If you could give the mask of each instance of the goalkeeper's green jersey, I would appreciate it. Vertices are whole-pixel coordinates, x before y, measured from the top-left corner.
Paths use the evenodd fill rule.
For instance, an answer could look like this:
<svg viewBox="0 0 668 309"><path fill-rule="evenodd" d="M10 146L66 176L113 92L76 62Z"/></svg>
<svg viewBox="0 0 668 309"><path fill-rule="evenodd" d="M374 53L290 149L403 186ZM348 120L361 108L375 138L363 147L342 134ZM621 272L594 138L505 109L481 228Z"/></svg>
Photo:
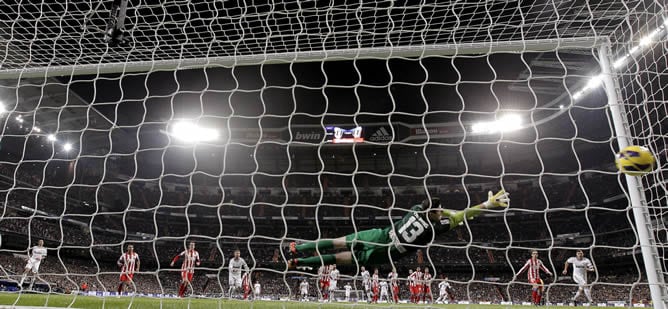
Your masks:
<svg viewBox="0 0 668 309"><path fill-rule="evenodd" d="M416 205L406 214L402 218L386 229L394 247L399 253L403 254L411 252L430 244L438 234L449 230L451 226L449 217L444 217L440 222L430 222L427 211L423 210L422 205Z"/></svg>
<svg viewBox="0 0 668 309"><path fill-rule="evenodd" d="M403 217L392 225L382 229L376 229L366 230L346 236L346 240L348 247L352 251L360 265L379 264L387 263L391 259L395 261L429 244L437 234L449 230L451 226L450 219L446 217L442 221L430 223L427 212L423 210L421 205L416 205L408 211L398 209L394 211L408 212Z"/></svg>

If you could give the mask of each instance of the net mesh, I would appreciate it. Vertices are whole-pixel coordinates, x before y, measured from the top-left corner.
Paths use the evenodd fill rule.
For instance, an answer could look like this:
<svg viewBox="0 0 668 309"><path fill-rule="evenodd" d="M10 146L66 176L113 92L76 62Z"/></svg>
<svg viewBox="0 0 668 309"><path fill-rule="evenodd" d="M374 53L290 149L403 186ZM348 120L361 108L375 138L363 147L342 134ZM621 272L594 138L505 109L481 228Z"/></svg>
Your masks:
<svg viewBox="0 0 668 309"><path fill-rule="evenodd" d="M639 52L631 51L648 31L664 26L662 3L647 1L565 1L526 4L520 1L476 2L373 2L319 1L251 2L129 1L127 28L131 43L110 49L102 38L111 2L67 3L44 1L37 3L21 2L0 7L0 71L19 70L18 76L1 82L0 95L4 107L0 159L0 183L5 205L0 221L2 272L7 283L21 278L26 250L43 238L49 250L33 289L54 292L82 291L84 281L93 295L108 296L117 290L120 272L115 262L130 243L140 255L142 266L130 291L154 295L177 294L181 267L168 264L193 240L202 259L188 292L207 297L229 296L228 266L233 251L238 248L268 298L297 298L302 279L310 283L309 298L321 297L315 268L286 269L286 245L340 237L364 230L391 226L407 209L429 197L439 196L444 207L459 210L484 202L488 191L503 188L512 193L509 210L491 210L451 231L437 236L431 244L401 259L378 264L383 279L394 266L402 279L401 299L409 299L404 283L409 268L428 267L437 279L431 286L435 295L442 275L448 275L455 300L529 302L530 286L523 275L513 278L535 248L554 277L547 280L545 299L551 303L569 302L578 285L560 272L566 259L582 248L597 268L590 276L595 302L640 302L649 299L635 223L622 178L613 165L616 141L605 92L589 83L601 68L597 48L537 50L517 45L517 51L468 54L464 49L448 56L398 57L344 60L267 64L272 55L283 53L426 46L440 44L524 42L610 36L614 55L633 54L616 75L634 142L650 146L661 164L657 170L642 180L662 263L667 234L663 221L666 188L663 184L666 48L665 33ZM126 72L122 67L131 63L264 54L268 60L249 66L214 65L203 69ZM79 65L118 66L118 73L21 79L21 71ZM184 120L218 130L218 138L193 144L182 140L175 130ZM342 277L332 297L345 298L342 288L348 282L356 292L364 290L357 265L339 265ZM347 131L360 126L362 143L336 143L334 126ZM189 131L186 140L204 137L208 131Z"/></svg>

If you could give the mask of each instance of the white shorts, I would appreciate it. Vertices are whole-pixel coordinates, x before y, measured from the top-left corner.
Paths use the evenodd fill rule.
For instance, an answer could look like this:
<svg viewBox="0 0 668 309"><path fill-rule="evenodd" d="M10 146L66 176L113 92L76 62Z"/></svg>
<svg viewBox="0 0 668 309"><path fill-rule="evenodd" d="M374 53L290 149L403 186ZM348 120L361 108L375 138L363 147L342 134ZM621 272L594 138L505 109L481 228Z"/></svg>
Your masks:
<svg viewBox="0 0 668 309"><path fill-rule="evenodd" d="M242 284L242 280L241 276L230 276L229 279L229 286L233 286L239 288L241 288Z"/></svg>
<svg viewBox="0 0 668 309"><path fill-rule="evenodd" d="M301 290L301 294L303 295L307 295L308 293L308 291L306 290Z"/></svg>
<svg viewBox="0 0 668 309"><path fill-rule="evenodd" d="M30 270L34 273L38 273L41 262L41 260L32 259L31 257L26 265L24 269L32 269Z"/></svg>
<svg viewBox="0 0 668 309"><path fill-rule="evenodd" d="M336 290L337 288L337 280L330 280L329 290L332 291Z"/></svg>
<svg viewBox="0 0 668 309"><path fill-rule="evenodd" d="M587 282L585 278L581 276L573 276L573 279L580 287L588 285L587 284Z"/></svg>

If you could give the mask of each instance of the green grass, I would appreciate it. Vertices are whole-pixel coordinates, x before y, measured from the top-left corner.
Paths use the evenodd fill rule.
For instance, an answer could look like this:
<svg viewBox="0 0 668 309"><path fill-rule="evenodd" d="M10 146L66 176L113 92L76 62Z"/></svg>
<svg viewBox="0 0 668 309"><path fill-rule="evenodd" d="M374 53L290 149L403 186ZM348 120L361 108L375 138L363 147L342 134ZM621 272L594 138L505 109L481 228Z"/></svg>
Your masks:
<svg viewBox="0 0 668 309"><path fill-rule="evenodd" d="M371 309L386 308L390 307L395 308L483 308L487 309L504 308L533 308L525 306L479 305L420 305L402 304L396 305L380 304L376 305L344 303L328 304L281 301L257 301L253 302L243 301L211 299L161 299L141 297L128 297L118 298L112 297L102 298L90 296L60 295L26 294L0 293L0 305L32 306L39 307L47 306L52 307L87 308L111 309L122 308L152 309L188 308L196 309L203 308L247 308L251 309L288 308L310 309L314 308L333 309L341 308L350 309L361 309L366 308ZM574 308L572 307L551 307L555 308ZM551 308L546 306L540 308Z"/></svg>

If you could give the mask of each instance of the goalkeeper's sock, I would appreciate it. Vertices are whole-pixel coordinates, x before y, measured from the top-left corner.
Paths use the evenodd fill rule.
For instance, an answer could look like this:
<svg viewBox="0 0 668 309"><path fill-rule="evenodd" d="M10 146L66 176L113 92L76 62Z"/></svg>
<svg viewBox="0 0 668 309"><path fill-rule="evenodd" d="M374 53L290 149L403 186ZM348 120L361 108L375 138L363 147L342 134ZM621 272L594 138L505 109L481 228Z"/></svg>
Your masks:
<svg viewBox="0 0 668 309"><path fill-rule="evenodd" d="M24 274L21 279L19 285L19 287L23 287L22 286L26 278L26 275Z"/></svg>
<svg viewBox="0 0 668 309"><path fill-rule="evenodd" d="M121 293L123 289L123 283L120 283L117 289L118 294L122 294Z"/></svg>
<svg viewBox="0 0 668 309"><path fill-rule="evenodd" d="M537 302L537 292L534 288L534 290L532 290L532 300L535 305Z"/></svg>
<svg viewBox="0 0 668 309"><path fill-rule="evenodd" d="M180 284L178 295L179 297L183 297L185 289L185 283L181 283L181 286Z"/></svg>
<svg viewBox="0 0 668 309"><path fill-rule="evenodd" d="M298 252L306 252L320 250L324 250L334 248L334 244L332 240L320 240L318 241L310 242L302 244L296 245L295 248Z"/></svg>
<svg viewBox="0 0 668 309"><path fill-rule="evenodd" d="M302 266L315 266L335 264L336 262L336 256L333 254L325 254L327 255L316 256L304 258L301 258L297 259L297 265Z"/></svg>

